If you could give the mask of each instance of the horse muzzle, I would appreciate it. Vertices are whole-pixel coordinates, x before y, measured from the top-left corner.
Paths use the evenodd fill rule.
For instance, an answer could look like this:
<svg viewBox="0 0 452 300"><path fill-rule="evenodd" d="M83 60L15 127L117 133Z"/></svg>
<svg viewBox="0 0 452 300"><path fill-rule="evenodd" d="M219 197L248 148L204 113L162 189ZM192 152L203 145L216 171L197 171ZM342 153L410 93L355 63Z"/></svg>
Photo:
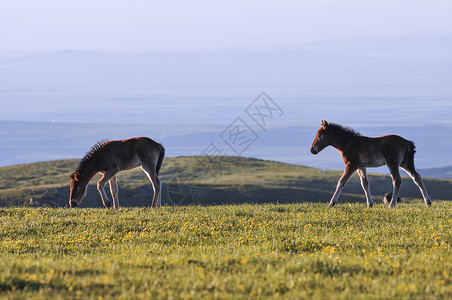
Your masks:
<svg viewBox="0 0 452 300"><path fill-rule="evenodd" d="M311 147L310 150L311 153L315 155L318 154L319 150L318 152L314 147Z"/></svg>

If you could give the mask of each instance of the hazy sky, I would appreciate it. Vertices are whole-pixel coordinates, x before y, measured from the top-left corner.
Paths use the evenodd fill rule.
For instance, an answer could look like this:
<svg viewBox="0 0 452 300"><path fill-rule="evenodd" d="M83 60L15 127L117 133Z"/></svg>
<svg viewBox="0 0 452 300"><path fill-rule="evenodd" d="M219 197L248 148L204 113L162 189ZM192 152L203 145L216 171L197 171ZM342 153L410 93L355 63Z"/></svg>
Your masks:
<svg viewBox="0 0 452 300"><path fill-rule="evenodd" d="M29 121L142 123L151 124L214 124L220 127L220 132L238 116L245 118L244 110L262 91L266 91L285 111L284 117L275 121L275 125L317 127L323 119L357 127L389 126L393 134L394 124L403 126L450 125L452 85L452 42L452 0L247 0L216 1L212 0L166 1L144 0L2 0L0 6L0 120ZM35 129L33 124L23 125L23 135L8 129L0 132L16 141L16 149L4 138L0 150L2 157L13 157L6 164L66 157L72 155L64 141L56 148L54 140L71 139L82 131L86 144L76 142L80 156L96 139L85 129L72 128L76 132L56 131ZM435 136L437 151L429 145L435 127L426 127L424 133L414 129L407 131L407 137L417 142L420 162L422 167L422 153L431 153L429 160L438 160L439 165L450 165L450 158L440 160L449 153L450 136ZM310 164L308 160L299 160L298 152L271 149L259 156L260 147L246 155ZM312 157L307 149L312 140L310 132L295 148L307 157ZM211 142L207 137L191 153L183 149L173 155L196 154ZM291 141L301 137L289 130L282 146L292 145ZM37 143L36 148L23 148L26 136ZM187 52L183 50L249 50L253 51ZM370 135L380 135L389 132L365 131ZM156 51L174 50L181 53L156 53ZM40 143L49 145L57 151L42 148ZM138 135L135 126L127 135ZM111 137L109 130L104 130L103 137ZM424 166L433 165L426 159ZM120 53L116 52L150 52L146 53Z"/></svg>
<svg viewBox="0 0 452 300"><path fill-rule="evenodd" d="M332 39L356 37L395 37L452 34L450 13L452 9L452 1L448 0L369 0L311 0L307 1L293 0L266 1L260 0L205 1L195 0L189 1L101 0L15 0L0 3L0 51L101 50L126 51L175 50L249 49L284 43L298 43Z"/></svg>

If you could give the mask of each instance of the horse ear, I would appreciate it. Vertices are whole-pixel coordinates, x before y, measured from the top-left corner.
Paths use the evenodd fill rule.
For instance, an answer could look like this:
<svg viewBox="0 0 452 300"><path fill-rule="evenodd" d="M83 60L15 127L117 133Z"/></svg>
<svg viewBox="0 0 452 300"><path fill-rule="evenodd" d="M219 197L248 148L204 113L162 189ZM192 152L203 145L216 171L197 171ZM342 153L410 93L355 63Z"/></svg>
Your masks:
<svg viewBox="0 0 452 300"><path fill-rule="evenodd" d="M78 178L78 174L79 173L75 172L71 174L70 177L72 179L76 181L80 180Z"/></svg>
<svg viewBox="0 0 452 300"><path fill-rule="evenodd" d="M326 120L322 120L322 125L323 129L326 129L329 124L328 123Z"/></svg>

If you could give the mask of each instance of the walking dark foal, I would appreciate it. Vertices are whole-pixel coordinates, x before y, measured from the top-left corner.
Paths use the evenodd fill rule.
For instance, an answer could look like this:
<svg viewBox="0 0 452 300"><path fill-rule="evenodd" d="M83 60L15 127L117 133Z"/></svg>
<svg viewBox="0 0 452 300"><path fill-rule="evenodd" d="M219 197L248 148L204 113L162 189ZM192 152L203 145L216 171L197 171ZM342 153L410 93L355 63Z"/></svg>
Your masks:
<svg viewBox="0 0 452 300"><path fill-rule="evenodd" d="M366 172L366 167L379 167L386 164L391 174L393 182L393 190L392 197L389 207L395 207L402 181L399 172L399 167L405 170L419 188L425 203L427 206L431 205L431 200L425 188L422 178L415 170L414 161L415 147L414 143L396 135L388 135L373 138L364 136L350 128L335 124L322 121L322 124L317 133L310 149L311 153L315 155L328 146L332 146L341 153L345 166L344 172L337 185L336 189L330 202L330 207L335 205L343 188L355 171L358 171L360 179L367 201L367 206L372 208L373 204Z"/></svg>

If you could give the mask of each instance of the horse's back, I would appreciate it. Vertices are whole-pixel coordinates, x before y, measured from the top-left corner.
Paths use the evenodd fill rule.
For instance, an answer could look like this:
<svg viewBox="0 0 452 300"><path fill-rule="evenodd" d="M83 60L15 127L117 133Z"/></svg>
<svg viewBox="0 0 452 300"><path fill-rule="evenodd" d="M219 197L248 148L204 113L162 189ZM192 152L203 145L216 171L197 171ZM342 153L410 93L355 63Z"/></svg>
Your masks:
<svg viewBox="0 0 452 300"><path fill-rule="evenodd" d="M361 136L357 138L355 147L354 148L359 160L359 166L366 167L378 167L388 163L390 161L400 162L403 160L410 148L409 145L413 143L400 136L396 135L384 135L386 136L372 137ZM354 157L351 154L350 157Z"/></svg>
<svg viewBox="0 0 452 300"><path fill-rule="evenodd" d="M388 146L395 147L399 148L399 147L404 149L411 146L412 144L414 147L414 143L400 136L396 135L386 135L378 138L381 139L381 143Z"/></svg>
<svg viewBox="0 0 452 300"><path fill-rule="evenodd" d="M146 152L155 152L159 153L163 147L160 143L157 142L150 138L146 137L138 137L134 139L136 139L136 143L137 151L140 150Z"/></svg>
<svg viewBox="0 0 452 300"><path fill-rule="evenodd" d="M405 161L408 156L413 156L415 151L415 146L413 142L406 139L400 136L396 135L387 135L382 137L381 138L381 150L386 160L387 164L392 162L400 165L404 161Z"/></svg>
<svg viewBox="0 0 452 300"><path fill-rule="evenodd" d="M405 146L406 144L410 142L402 137L397 135L384 135L386 136L374 137L360 136L356 139L356 143L365 148L378 148L390 146L391 147Z"/></svg>
<svg viewBox="0 0 452 300"><path fill-rule="evenodd" d="M134 137L129 139L119 140L113 140L105 143L102 148L102 156L100 157L102 164L102 169L112 168L116 166L123 170L131 169L139 166L144 163L158 159L160 151L160 144L147 137Z"/></svg>
<svg viewBox="0 0 452 300"><path fill-rule="evenodd" d="M136 153L139 157L142 163L150 163L157 164L159 158L162 154L162 151L164 154L164 149L162 145L159 143L147 137L139 137L137 138L136 139L136 145L135 149Z"/></svg>
<svg viewBox="0 0 452 300"><path fill-rule="evenodd" d="M124 139L125 140L112 141L122 145L127 148L130 148L131 153L132 152L136 152L140 150L148 150L156 148L160 148L159 147L160 144L148 137L132 137L134 138Z"/></svg>

